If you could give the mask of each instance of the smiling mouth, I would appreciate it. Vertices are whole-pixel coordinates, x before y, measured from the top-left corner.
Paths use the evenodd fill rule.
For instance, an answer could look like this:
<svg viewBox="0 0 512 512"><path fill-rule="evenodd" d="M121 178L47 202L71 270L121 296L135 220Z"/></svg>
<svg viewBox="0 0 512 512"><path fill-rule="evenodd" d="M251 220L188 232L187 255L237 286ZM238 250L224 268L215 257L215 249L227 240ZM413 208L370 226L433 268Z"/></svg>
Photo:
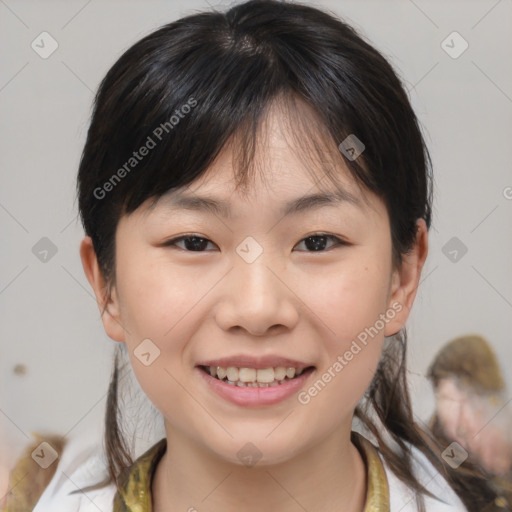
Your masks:
<svg viewBox="0 0 512 512"><path fill-rule="evenodd" d="M298 369L291 367L281 367L260 369L228 367L228 368L208 366L198 366L203 372L220 381L234 386L245 387L262 388L279 386L293 380L310 373L314 370L315 366L310 366L302 369Z"/></svg>

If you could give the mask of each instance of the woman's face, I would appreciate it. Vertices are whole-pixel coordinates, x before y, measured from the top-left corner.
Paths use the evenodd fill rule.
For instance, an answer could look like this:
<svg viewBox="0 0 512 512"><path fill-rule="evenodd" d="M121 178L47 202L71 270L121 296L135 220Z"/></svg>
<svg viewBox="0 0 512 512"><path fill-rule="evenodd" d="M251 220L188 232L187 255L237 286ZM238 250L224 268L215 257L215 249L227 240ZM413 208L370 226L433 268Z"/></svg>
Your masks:
<svg viewBox="0 0 512 512"><path fill-rule="evenodd" d="M260 463L285 461L332 436L350 430L354 408L371 381L380 357L384 336L396 333L404 323L418 283L392 271L390 226L386 207L375 195L367 193L366 202L346 169L340 168L340 182L353 201L304 200L306 196L325 193L315 185L293 147L289 147L280 128L279 117L272 114L266 127L268 136L264 157L257 153L265 179L258 177L246 197L234 191L230 151L223 152L211 167L207 176L185 189L166 194L151 211L145 203L132 214L121 218L116 235L116 284L103 322L110 337L126 343L134 373L145 393L164 416L168 435L172 432L227 461L240 464L249 458L261 458ZM264 381L266 387L232 385L207 375L204 366L223 367L232 380ZM198 197L225 203L230 213L205 207ZM197 199L195 203L179 206L177 197ZM304 370L298 378L290 379L294 370ZM168 243L185 235L199 237ZM283 378L283 367L290 373Z"/></svg>

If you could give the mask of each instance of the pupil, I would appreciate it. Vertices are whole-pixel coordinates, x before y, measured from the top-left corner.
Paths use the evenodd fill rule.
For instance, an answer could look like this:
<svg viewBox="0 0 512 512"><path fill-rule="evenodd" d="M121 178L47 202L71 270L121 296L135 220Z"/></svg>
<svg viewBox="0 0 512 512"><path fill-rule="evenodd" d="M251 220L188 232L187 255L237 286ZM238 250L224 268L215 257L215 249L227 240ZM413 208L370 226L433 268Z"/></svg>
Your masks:
<svg viewBox="0 0 512 512"><path fill-rule="evenodd" d="M312 236L305 239L305 243L308 248L308 249L315 248L312 250L316 251L322 248L322 247L325 243L327 239L327 236L317 235L316 236ZM307 243L312 241L316 241L315 243L309 244L310 243ZM320 247L318 241L318 240L320 240Z"/></svg>
<svg viewBox="0 0 512 512"><path fill-rule="evenodd" d="M184 239L186 249L188 250L195 251L199 251L204 250L205 246L206 248L207 243L206 239L200 237L196 237L192 236L193 237L188 237ZM190 243L190 241L194 241L194 243Z"/></svg>

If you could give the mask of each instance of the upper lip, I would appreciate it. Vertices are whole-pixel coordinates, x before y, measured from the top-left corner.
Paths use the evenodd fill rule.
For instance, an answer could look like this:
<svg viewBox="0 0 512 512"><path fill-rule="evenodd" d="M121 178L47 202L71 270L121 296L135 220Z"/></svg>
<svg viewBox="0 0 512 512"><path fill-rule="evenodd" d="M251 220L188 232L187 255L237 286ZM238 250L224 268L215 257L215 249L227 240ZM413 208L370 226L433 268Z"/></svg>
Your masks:
<svg viewBox="0 0 512 512"><path fill-rule="evenodd" d="M273 367L293 367L297 369L304 369L312 365L299 361L275 355L262 356L258 357L246 355L235 355L235 356L206 360L198 363L198 366L211 366L215 367L219 366L225 368L230 367L263 369Z"/></svg>

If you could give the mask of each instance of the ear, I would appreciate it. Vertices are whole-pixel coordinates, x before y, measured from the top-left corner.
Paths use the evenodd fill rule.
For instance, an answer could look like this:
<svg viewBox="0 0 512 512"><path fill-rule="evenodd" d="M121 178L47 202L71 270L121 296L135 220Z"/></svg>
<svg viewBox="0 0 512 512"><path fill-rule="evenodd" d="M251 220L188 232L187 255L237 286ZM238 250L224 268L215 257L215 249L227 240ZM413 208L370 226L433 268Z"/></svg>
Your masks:
<svg viewBox="0 0 512 512"><path fill-rule="evenodd" d="M125 341L125 332L120 320L120 308L116 290L113 285L110 296L107 296L108 292L103 275L100 269L92 241L91 237L87 236L82 241L80 247L80 256L85 274L95 294L97 302L101 315L104 328L108 336L115 341ZM105 307L105 313L102 312Z"/></svg>
<svg viewBox="0 0 512 512"><path fill-rule="evenodd" d="M414 246L408 254L402 255L402 264L400 268L393 271L390 287L388 307L396 311L396 315L387 324L384 332L385 336L391 336L399 331L405 323L410 313L416 294L418 287L422 269L428 253L428 230L424 219L418 219L416 224L417 228L416 238Z"/></svg>

